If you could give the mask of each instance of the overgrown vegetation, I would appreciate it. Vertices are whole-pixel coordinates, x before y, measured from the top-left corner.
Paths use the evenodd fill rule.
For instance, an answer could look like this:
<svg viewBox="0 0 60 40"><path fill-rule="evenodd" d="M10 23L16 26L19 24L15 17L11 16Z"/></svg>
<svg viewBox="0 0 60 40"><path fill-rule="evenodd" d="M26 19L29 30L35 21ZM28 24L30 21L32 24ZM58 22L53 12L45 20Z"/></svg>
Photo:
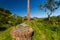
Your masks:
<svg viewBox="0 0 60 40"><path fill-rule="evenodd" d="M16 15L11 13L9 10L2 8L0 8L0 31L4 31L3 30L8 28L12 26L14 26L21 23L22 21L22 17L20 16L16 16Z"/></svg>
<svg viewBox="0 0 60 40"><path fill-rule="evenodd" d="M49 22L47 18L34 18L34 20L29 21L25 21L26 25L27 24L34 29L34 33L32 37L32 40L60 40L60 16L53 16L49 18L51 19L50 20ZM5 13L5 11L7 9L1 9L4 10L3 13L0 9L0 40L12 40L10 33L10 31L12 27L17 25L21 23L22 22L22 18L23 17L17 16L14 14L13 14L10 12Z"/></svg>
<svg viewBox="0 0 60 40"><path fill-rule="evenodd" d="M60 19L60 18L58 19L58 18L57 18L58 16L57 17L55 16L55 17L51 17L51 19L52 21L51 22L46 20L46 19L42 19L37 21L32 20L32 21L26 21L26 24L27 24L30 26L34 29L34 34L32 38L32 40L60 40L60 20L59 19ZM11 28L8 29L2 32L0 32L0 40L10 40L12 39L9 33L10 33L10 30ZM55 20L56 17L57 19ZM56 22L58 22L57 24ZM59 21L56 20L59 20ZM54 19L53 19L54 18ZM42 20L43 20L43 21Z"/></svg>
<svg viewBox="0 0 60 40"><path fill-rule="evenodd" d="M49 22L39 22L35 21L31 21L29 22L25 22L34 29L34 34L32 38L32 40L60 40L60 25L58 24L56 24L54 25Z"/></svg>
<svg viewBox="0 0 60 40"><path fill-rule="evenodd" d="M22 17L20 16L16 16L18 15L12 14L9 10L2 8L0 8L0 40L12 40L10 33L10 30L12 26L15 26L21 23L22 21Z"/></svg>

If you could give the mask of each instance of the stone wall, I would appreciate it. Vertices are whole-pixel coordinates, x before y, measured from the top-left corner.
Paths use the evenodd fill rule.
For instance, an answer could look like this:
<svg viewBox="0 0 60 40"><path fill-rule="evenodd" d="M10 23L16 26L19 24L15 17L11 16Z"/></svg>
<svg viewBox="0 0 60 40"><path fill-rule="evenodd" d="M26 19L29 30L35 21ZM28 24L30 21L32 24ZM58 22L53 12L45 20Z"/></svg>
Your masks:
<svg viewBox="0 0 60 40"><path fill-rule="evenodd" d="M33 29L32 28L27 26L27 25L23 23L18 25L17 26L12 28L10 32L12 38L14 39L15 38L17 40L31 40L33 32Z"/></svg>

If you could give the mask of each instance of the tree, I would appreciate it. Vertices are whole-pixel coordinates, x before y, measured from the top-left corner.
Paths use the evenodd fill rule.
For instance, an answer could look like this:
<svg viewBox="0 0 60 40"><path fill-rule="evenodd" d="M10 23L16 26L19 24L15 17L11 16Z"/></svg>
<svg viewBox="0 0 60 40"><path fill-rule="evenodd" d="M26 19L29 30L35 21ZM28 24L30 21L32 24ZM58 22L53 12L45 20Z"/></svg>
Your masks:
<svg viewBox="0 0 60 40"><path fill-rule="evenodd" d="M48 18L49 21L50 19L50 17L55 10L59 8L60 4L60 1L52 0L48 0L44 3L41 4L40 3L38 7L43 10L44 10L44 12L50 11L49 12L48 14L47 12Z"/></svg>

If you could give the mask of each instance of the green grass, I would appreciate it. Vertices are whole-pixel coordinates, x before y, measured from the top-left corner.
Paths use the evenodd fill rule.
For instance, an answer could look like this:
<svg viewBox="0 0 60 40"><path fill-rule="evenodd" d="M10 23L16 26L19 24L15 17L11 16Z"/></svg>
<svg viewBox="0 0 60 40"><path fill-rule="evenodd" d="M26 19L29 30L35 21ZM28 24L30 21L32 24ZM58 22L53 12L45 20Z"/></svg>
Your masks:
<svg viewBox="0 0 60 40"><path fill-rule="evenodd" d="M10 32L11 28L8 29L4 31L0 32L0 40L12 40L11 35L10 37Z"/></svg>
<svg viewBox="0 0 60 40"><path fill-rule="evenodd" d="M48 22L45 23L33 21L27 21L26 24L27 24L31 27L32 27L34 31L34 35L32 36L32 40L60 40L60 25L57 25L53 26L53 25L48 23ZM0 40L12 40L11 35L10 37L10 32L11 28L8 29L4 31L0 32Z"/></svg>
<svg viewBox="0 0 60 40"><path fill-rule="evenodd" d="M25 22L34 29L34 34L32 38L32 40L60 40L60 26L59 24L57 28L57 25L53 26L51 23L51 25L46 25L48 24L44 23L33 21L28 21L30 22ZM56 30L55 28L56 26ZM52 28L51 26L52 25Z"/></svg>

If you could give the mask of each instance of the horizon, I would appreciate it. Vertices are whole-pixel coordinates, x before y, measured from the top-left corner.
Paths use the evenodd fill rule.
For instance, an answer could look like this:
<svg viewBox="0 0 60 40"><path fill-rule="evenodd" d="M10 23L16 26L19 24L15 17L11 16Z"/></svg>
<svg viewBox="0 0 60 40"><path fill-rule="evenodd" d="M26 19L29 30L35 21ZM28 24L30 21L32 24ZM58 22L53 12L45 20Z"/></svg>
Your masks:
<svg viewBox="0 0 60 40"><path fill-rule="evenodd" d="M14 14L18 15L19 16L27 16L27 0L0 0L0 7L7 9L10 11ZM44 0L37 0L39 1L35 0L30 0L30 15L31 17L35 17L42 18L47 17L47 14L38 8L38 4L42 3L47 0L42 1ZM60 15L60 10L59 12L60 8L60 7L50 16L56 16ZM57 12L58 12L58 13L57 14Z"/></svg>

